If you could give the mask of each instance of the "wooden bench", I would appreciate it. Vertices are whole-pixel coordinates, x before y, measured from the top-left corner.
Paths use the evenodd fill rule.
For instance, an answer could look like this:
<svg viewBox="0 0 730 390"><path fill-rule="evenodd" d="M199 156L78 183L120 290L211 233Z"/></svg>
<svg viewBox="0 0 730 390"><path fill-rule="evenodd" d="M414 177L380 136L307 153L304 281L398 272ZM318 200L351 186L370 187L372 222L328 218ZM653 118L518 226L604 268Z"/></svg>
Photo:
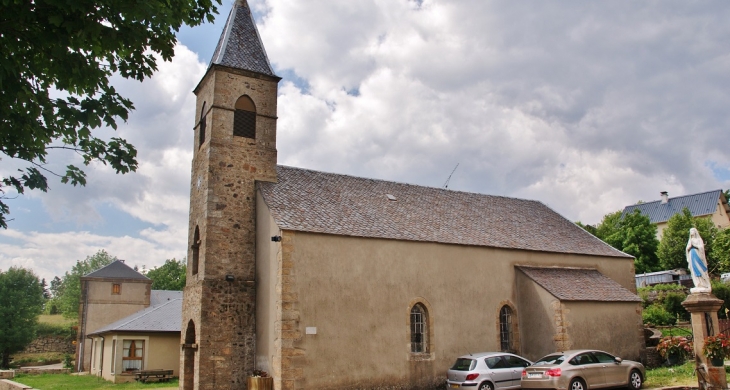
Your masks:
<svg viewBox="0 0 730 390"><path fill-rule="evenodd" d="M153 379L159 382L166 382L171 379L173 374L173 370L157 369L151 370L142 370L135 372L135 379L136 381L144 383L151 379Z"/></svg>

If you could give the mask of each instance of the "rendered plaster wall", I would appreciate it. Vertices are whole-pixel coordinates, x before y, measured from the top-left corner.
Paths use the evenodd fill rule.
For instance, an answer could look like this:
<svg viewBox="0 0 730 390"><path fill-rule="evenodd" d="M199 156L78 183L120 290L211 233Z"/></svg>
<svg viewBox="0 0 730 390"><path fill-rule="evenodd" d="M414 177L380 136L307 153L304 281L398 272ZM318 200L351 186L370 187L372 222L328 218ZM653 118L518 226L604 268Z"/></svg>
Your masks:
<svg viewBox="0 0 730 390"><path fill-rule="evenodd" d="M643 327L641 315L641 302L580 302L568 301L563 303L565 319L568 333L572 341L572 349L597 349L605 351L625 359L639 361L641 352L644 347ZM641 347L638 351L637 345Z"/></svg>
<svg viewBox="0 0 730 390"><path fill-rule="evenodd" d="M520 271L516 269L514 292L517 298L518 315L521 324L527 324L520 328L521 344L521 354L528 359L535 361L550 351L569 349L571 344L564 329L560 303L555 297L542 288Z"/></svg>
<svg viewBox="0 0 730 390"><path fill-rule="evenodd" d="M524 317L522 313L532 307L521 307L516 287L516 265L592 267L634 292L633 259L559 254L377 239L370 239L284 231L277 291L282 296L277 304L283 318L276 327L279 350L275 352L281 360L281 389L326 389L437 388L442 387L446 369L456 357L471 352L500 350L499 335L495 322L502 304L508 303L516 308L523 348L528 343L526 335L545 321L553 321L556 307L548 305L544 319ZM429 354L410 353L409 310L416 301L427 307L429 318ZM632 329L629 338L635 335L634 323L641 320L639 313L622 313ZM533 351L535 356L553 351L553 347L545 346L545 351ZM538 293L539 299L548 300Z"/></svg>
<svg viewBox="0 0 730 390"><path fill-rule="evenodd" d="M269 214L260 194L257 194L257 230L256 275L257 291L256 314L256 368L271 373L276 379L281 377L280 358L276 365L274 361L276 336L276 324L281 322L281 300L276 298L281 295L277 291L277 282L282 276L280 264L281 256L281 241L272 241L271 237L281 237L281 232ZM280 389L280 384L274 388Z"/></svg>
<svg viewBox="0 0 730 390"><path fill-rule="evenodd" d="M84 331L88 334L150 306L151 281L135 279L82 279L82 287L84 282L89 286L86 292L82 291L81 303L79 313L79 317L83 323L79 327L77 345L80 349L83 344L84 352L84 371L89 371L91 359L91 340L80 333ZM121 284L121 294L112 294L112 284Z"/></svg>
<svg viewBox="0 0 730 390"><path fill-rule="evenodd" d="M116 383L134 382L135 377L133 372L127 373L123 372L123 346L125 340L144 340L144 351L143 370L149 370L158 369L173 370L173 376L179 376L179 361L180 357L179 332L167 332L165 333L119 334L110 333L104 335L103 346L103 361L92 370L91 375L101 375L104 379ZM103 339L96 335L95 340L101 347ZM112 363L115 367L112 374Z"/></svg>

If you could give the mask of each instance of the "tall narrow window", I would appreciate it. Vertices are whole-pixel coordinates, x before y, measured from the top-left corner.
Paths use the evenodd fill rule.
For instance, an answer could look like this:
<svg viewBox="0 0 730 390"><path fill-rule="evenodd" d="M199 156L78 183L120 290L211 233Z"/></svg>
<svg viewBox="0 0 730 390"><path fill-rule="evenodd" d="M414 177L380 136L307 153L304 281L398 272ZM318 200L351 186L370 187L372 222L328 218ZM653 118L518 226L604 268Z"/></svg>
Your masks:
<svg viewBox="0 0 730 390"><path fill-rule="evenodd" d="M256 109L253 102L249 97L244 95L237 100L235 106L234 118L233 135L248 138L255 139L256 133Z"/></svg>
<svg viewBox="0 0 730 390"><path fill-rule="evenodd" d="M120 295L121 293L121 284L115 283L113 284L112 285L112 294L115 295Z"/></svg>
<svg viewBox="0 0 730 390"><path fill-rule="evenodd" d="M410 314L411 351L415 353L420 353L427 352L427 313L424 307L420 304L415 304L412 308Z"/></svg>
<svg viewBox="0 0 730 390"><path fill-rule="evenodd" d="M512 311L510 307L505 305L501 308L500 313L500 346L502 351L512 351Z"/></svg>
<svg viewBox="0 0 730 390"><path fill-rule="evenodd" d="M137 371L143 369L144 344L144 340L124 340L123 345L123 371Z"/></svg>
<svg viewBox="0 0 730 390"><path fill-rule="evenodd" d="M200 238L199 229L197 225L194 232L193 243L191 246L192 252L192 274L195 275L198 273L199 259L199 248L201 243Z"/></svg>
<svg viewBox="0 0 730 390"><path fill-rule="evenodd" d="M204 101L201 111L200 115L199 134L199 147L201 147L205 141L206 137L206 104Z"/></svg>

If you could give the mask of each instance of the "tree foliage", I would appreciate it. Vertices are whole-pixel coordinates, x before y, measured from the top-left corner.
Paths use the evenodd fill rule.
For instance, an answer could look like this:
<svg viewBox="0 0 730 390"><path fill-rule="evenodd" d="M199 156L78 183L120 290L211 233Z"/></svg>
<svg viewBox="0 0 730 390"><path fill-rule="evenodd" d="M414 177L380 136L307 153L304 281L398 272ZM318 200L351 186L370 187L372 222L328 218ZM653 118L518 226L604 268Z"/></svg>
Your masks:
<svg viewBox="0 0 730 390"><path fill-rule="evenodd" d="M7 228L6 216L10 211L2 196L9 187L21 195L25 189L49 190L46 174L58 175L62 183L86 185L85 173L75 165L68 165L64 172L53 172L46 167L49 150L58 149L72 151L80 155L85 165L95 161L110 165L117 173L126 173L137 169L136 149L124 139L117 137L104 139L97 136L101 127L116 129L118 119L126 120L133 105L131 101L121 96L108 81L115 74L140 81L151 76L156 69L157 56L168 62L174 55L175 35L182 25L195 26L206 20L212 22L216 7L211 0L34 0L8 0L0 2L0 84L0 151L7 157L24 161L27 165L13 176L2 177L0 181L0 226Z"/></svg>
<svg viewBox="0 0 730 390"><path fill-rule="evenodd" d="M81 294L80 278L85 275L101 268L111 263L117 259L102 249L92 256L88 256L85 260L77 261L70 272L66 272L61 280L61 284L58 290L58 295L55 299L55 304L63 315L67 318L78 318L78 314Z"/></svg>
<svg viewBox="0 0 730 390"><path fill-rule="evenodd" d="M715 237L718 233L718 230L709 218L693 218L689 210L685 207L681 212L674 215L668 220L667 227L663 230L661 240L657 252L661 266L665 269L675 269L679 268L688 269L685 252L687 242L689 238L689 230L693 227L697 229L705 244L705 252L708 263L708 270L715 273L718 269L718 264L714 257L713 248Z"/></svg>
<svg viewBox="0 0 730 390"><path fill-rule="evenodd" d="M730 228L726 228L718 232L713 243L713 256L720 272L726 272L730 271Z"/></svg>
<svg viewBox="0 0 730 390"><path fill-rule="evenodd" d="M596 226L578 224L582 227L613 247L635 257L635 273L653 272L660 269L658 258L656 253L659 242L656 238L656 225L652 224L649 218L637 210L622 217L622 210L605 215L600 223Z"/></svg>
<svg viewBox="0 0 730 390"><path fill-rule="evenodd" d="M656 237L657 229L656 225L652 224L648 216L644 215L637 209L633 213L627 214L616 223L616 227L610 235L603 238L609 245L635 257L635 273L642 273L651 272L660 270L660 267L657 255L657 250L659 243Z"/></svg>
<svg viewBox="0 0 730 390"><path fill-rule="evenodd" d="M38 278L32 271L21 268L12 267L5 272L0 272L0 368L8 369L10 354L20 351L34 339L38 316L41 312L44 302L42 286Z"/></svg>
<svg viewBox="0 0 730 390"><path fill-rule="evenodd" d="M181 291L185 287L186 281L186 260L176 260L175 258L166 260L164 264L147 272L146 276L152 280L152 284L151 288L157 290L172 290Z"/></svg>
<svg viewBox="0 0 730 390"><path fill-rule="evenodd" d="M618 209L618 211L611 213L605 215L600 223L596 227L596 236L601 239L605 241L607 237L609 237L616 233L619 228L619 223L620 225L622 211Z"/></svg>

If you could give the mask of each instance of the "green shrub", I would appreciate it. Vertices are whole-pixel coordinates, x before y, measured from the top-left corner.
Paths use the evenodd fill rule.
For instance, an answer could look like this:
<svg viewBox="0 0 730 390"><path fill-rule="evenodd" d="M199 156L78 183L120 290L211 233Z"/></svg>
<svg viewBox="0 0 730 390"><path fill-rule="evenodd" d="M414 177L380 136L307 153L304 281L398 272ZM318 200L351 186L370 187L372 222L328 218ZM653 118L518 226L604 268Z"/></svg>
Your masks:
<svg viewBox="0 0 730 390"><path fill-rule="evenodd" d="M681 303L685 300L687 296L684 292L680 291L666 291L662 297L662 305L665 309L668 312L674 317L683 320L690 320L690 315L682 305Z"/></svg>
<svg viewBox="0 0 730 390"><path fill-rule="evenodd" d="M730 307L730 285L724 282L718 281L712 281L711 288L712 286L712 293L719 299L723 300L724 303L718 312L718 317L722 319L727 318L726 308Z"/></svg>
<svg viewBox="0 0 730 390"><path fill-rule="evenodd" d="M659 326L674 325L676 322L676 317L669 312L662 306L658 304L652 304L643 310L642 315L644 325L645 324L651 324Z"/></svg>
<svg viewBox="0 0 730 390"><path fill-rule="evenodd" d="M76 336L76 331L71 326L65 325L59 325L39 322L36 329L37 337L62 337L68 340L73 340Z"/></svg>

